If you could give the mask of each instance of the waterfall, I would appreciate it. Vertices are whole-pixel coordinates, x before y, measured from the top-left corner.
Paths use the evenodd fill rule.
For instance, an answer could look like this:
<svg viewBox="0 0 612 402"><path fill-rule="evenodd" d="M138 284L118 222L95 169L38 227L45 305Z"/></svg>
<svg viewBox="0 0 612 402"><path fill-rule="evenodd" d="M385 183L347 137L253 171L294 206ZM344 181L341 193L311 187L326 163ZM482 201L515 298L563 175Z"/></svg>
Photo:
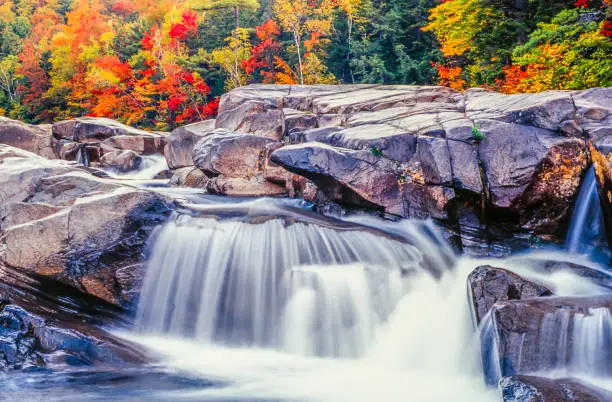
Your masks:
<svg viewBox="0 0 612 402"><path fill-rule="evenodd" d="M88 167L90 166L90 161L89 154L87 148L87 144L77 144L78 147L76 151L76 160L77 164L81 166Z"/></svg>
<svg viewBox="0 0 612 402"><path fill-rule="evenodd" d="M573 254L591 254L596 246L605 242L604 224L597 186L596 176L594 167L590 167L585 177L576 200L575 206L566 240L566 246L569 252Z"/></svg>
<svg viewBox="0 0 612 402"><path fill-rule="evenodd" d="M329 220L326 225L320 218L315 224L305 216L289 217L267 211L268 215L222 220L208 216L200 217L187 214L178 214L162 228L156 239L142 293L137 319L138 328L147 333L164 333L195 338L205 342L233 346L264 347L309 356L356 358L365 355L372 345L377 334L404 294L404 277L419 274L440 273L451 268L453 257L450 249L416 246L409 236L394 235L356 224ZM435 242L424 234L423 223L404 222L404 231L424 242ZM437 250L434 256L425 256L425 250ZM446 261L445 266L434 266L442 261Z"/></svg>
<svg viewBox="0 0 612 402"><path fill-rule="evenodd" d="M165 157L162 155L140 155L141 161L139 168L135 170L126 172L121 172L111 169L107 169L107 172L111 178L130 180L151 180L161 173L168 169L167 163Z"/></svg>

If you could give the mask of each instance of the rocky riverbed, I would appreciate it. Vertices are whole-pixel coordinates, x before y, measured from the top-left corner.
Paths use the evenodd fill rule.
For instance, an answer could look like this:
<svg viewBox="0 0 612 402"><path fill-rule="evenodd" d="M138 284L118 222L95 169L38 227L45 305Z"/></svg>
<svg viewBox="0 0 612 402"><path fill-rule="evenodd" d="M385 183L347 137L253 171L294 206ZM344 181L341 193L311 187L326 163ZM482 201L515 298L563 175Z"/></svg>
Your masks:
<svg viewBox="0 0 612 402"><path fill-rule="evenodd" d="M468 272L459 271L453 281L467 285L475 330L479 327L485 380L499 386L506 401L609 400L611 391L584 382L584 373L606 378L612 373L612 343L609 339L612 304L609 248L604 239L612 233L612 88L506 96L482 89L460 93L445 87L383 86L283 86L251 85L224 95L217 119L178 128L171 133L149 133L106 119L86 117L38 127L0 117L0 371L14 372L42 368L54 370L70 367L140 367L156 360L143 347L117 337L112 330L131 328L151 256L158 248L159 228L179 222L176 230L193 225L193 236L203 236L199 228L218 224L220 230L237 219L252 236L275 237L277 232L256 232L275 218L283 222L279 227L314 227L313 234L296 235L309 241L297 254L338 253L341 262L395 265L384 257L342 251L345 231L355 237L346 244L406 243L398 268L404 282L424 270L441 282L456 264L454 255L439 259L446 242L458 253L488 258L481 264L476 259ZM585 259L537 258L519 264L499 257L529 249L562 245L583 179L591 165L594 169L604 223L596 247L603 252L598 265ZM426 231L408 235L402 227L404 220L430 219L442 237L433 243ZM208 245L175 244L169 250L186 248L179 263L168 256L160 267L187 266L194 246L203 254ZM163 156L167 166L152 170L148 180L134 180L130 173L141 171L149 159ZM205 206L222 199L241 200L269 196L261 202L268 206ZM296 244L279 241L262 245L273 254L289 253ZM244 247L233 239L210 238L220 249ZM568 274L576 284L568 291L554 279ZM312 240L321 233L329 233L326 248ZM547 376L556 369L567 378ZM302 212L297 206L304 204L314 212ZM178 277L176 286L190 283ZM179 296L172 303L179 312ZM210 268L220 259L203 264Z"/></svg>

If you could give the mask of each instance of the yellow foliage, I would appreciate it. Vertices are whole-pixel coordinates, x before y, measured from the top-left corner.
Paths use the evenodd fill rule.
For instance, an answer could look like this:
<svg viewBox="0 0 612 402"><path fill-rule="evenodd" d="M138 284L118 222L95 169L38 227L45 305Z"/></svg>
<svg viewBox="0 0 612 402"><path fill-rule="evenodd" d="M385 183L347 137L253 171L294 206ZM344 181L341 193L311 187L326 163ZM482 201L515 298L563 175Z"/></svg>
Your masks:
<svg viewBox="0 0 612 402"><path fill-rule="evenodd" d="M430 10L429 21L428 25L423 28L424 31L434 33L441 44L441 51L445 57L460 56L473 48L474 44L474 40L478 34L484 30L497 19L503 17L503 13L485 5L479 0L455 0L442 3Z"/></svg>

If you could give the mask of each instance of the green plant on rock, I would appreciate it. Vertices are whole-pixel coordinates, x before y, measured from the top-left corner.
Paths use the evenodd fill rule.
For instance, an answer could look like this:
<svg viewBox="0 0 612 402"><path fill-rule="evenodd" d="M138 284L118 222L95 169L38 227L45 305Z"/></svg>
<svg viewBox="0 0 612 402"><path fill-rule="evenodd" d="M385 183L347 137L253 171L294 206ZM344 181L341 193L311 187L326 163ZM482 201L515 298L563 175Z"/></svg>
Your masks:
<svg viewBox="0 0 612 402"><path fill-rule="evenodd" d="M472 134L476 141L478 142L482 141L485 137L485 135L481 132L480 128L479 123L475 123L471 131Z"/></svg>
<svg viewBox="0 0 612 402"><path fill-rule="evenodd" d="M372 155L376 157L381 157L383 156L383 152L381 149L374 145L371 145L369 149Z"/></svg>

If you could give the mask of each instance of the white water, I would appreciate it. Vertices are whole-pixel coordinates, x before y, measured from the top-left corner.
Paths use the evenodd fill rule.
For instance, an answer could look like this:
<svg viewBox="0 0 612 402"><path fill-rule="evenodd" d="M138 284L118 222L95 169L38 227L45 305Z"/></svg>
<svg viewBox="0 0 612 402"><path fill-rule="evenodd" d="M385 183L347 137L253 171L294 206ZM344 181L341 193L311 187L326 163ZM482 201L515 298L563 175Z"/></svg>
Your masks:
<svg viewBox="0 0 612 402"><path fill-rule="evenodd" d="M105 170L110 177L117 179L132 180L152 180L160 173L168 169L167 163L165 157L162 155L140 155L142 161L138 169L136 170L125 172L119 172L111 169Z"/></svg>
<svg viewBox="0 0 612 402"><path fill-rule="evenodd" d="M163 365L181 373L220 382L219 386L192 391L173 392L163 396L170 400L258 401L262 400L303 401L499 401L498 390L486 387L480 363L481 344L472 325L466 294L466 277L477 265L488 264L505 267L529 279L545 284L559 296L581 296L609 293L570 269L547 272L538 267L543 260L564 260L601 269L583 257L553 252L530 253L505 259L454 258L452 252L427 224L411 222L382 223L367 219L360 221L367 226L320 225L306 219L274 218L278 208L269 200L213 207L217 213L248 210L248 218L219 220L181 215L167 224L157 235L138 312L139 334L129 336L161 354ZM560 343L575 340L580 347L559 349L562 360L582 368L592 366L594 370L566 370L543 373L549 376L569 374L603 385L608 384L601 363L601 352L610 350L608 330L609 312L595 310L576 319L576 323L559 332ZM496 366L496 355L492 349L485 351ZM371 227L383 228L387 235ZM208 206L200 207L209 215Z"/></svg>

